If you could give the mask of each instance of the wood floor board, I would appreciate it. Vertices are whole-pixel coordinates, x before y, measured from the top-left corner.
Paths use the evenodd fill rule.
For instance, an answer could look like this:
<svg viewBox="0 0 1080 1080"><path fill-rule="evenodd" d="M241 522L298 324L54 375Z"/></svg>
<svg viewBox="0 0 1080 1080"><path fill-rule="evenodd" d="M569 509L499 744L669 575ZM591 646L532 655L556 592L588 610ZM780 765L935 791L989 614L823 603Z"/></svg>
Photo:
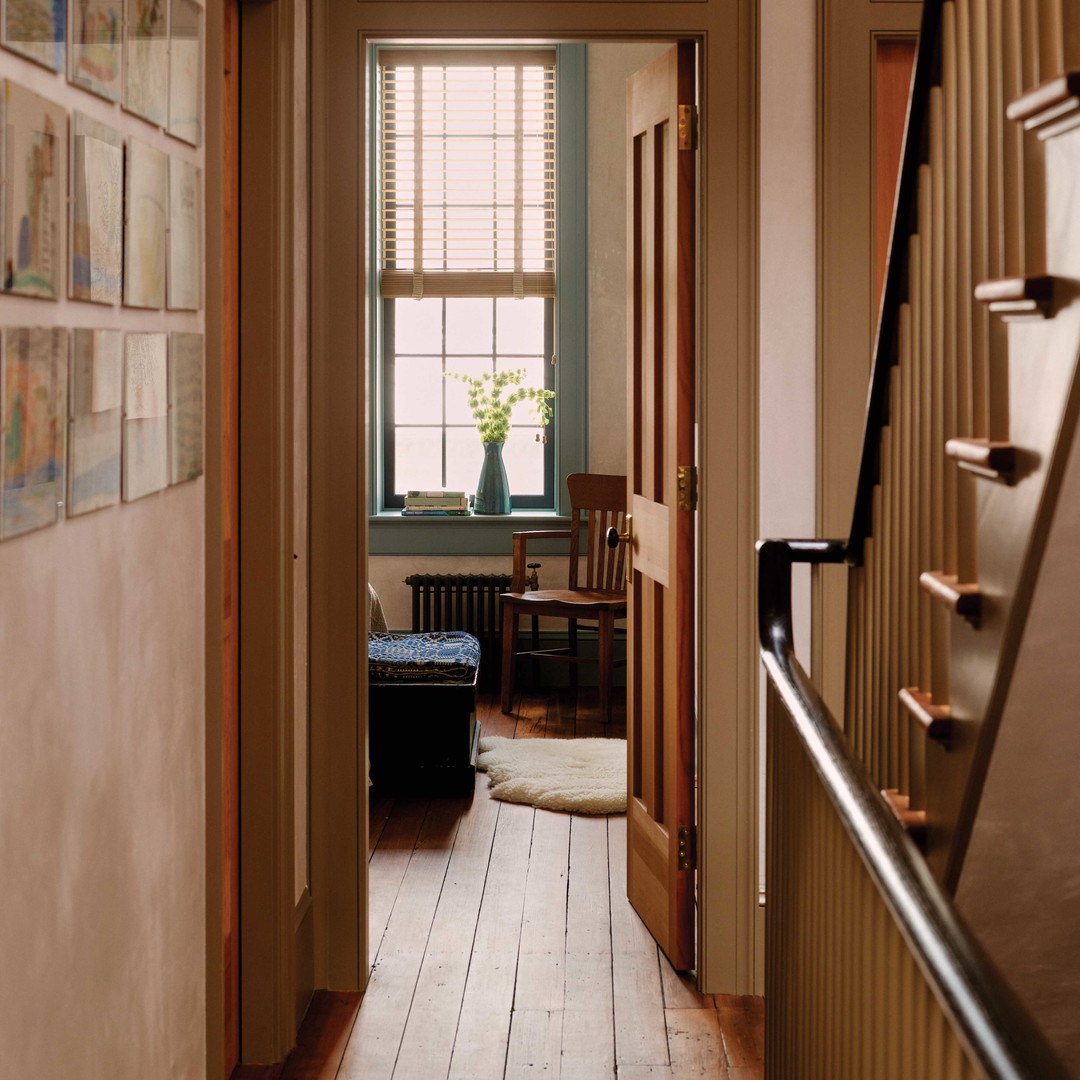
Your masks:
<svg viewBox="0 0 1080 1080"><path fill-rule="evenodd" d="M358 992L339 992L320 990L315 992L302 1024L297 1046L289 1056L281 1075L281 1080L335 1080L361 1004L362 994Z"/></svg>
<svg viewBox="0 0 1080 1080"><path fill-rule="evenodd" d="M626 819L620 816L608 819L609 880L610 884L612 932L612 961L616 1060L619 1065L670 1065L658 947L627 900L625 893L626 867Z"/></svg>
<svg viewBox="0 0 1080 1080"><path fill-rule="evenodd" d="M426 1080L447 1075L450 1067L474 941L499 811L498 803L482 796L474 797L461 818L437 907L394 1072L394 1080Z"/></svg>
<svg viewBox="0 0 1080 1080"><path fill-rule="evenodd" d="M715 999L713 995L704 995L698 992L691 975L675 971L665 957L661 955L661 973L664 998L666 1008L696 1008L715 1009Z"/></svg>
<svg viewBox="0 0 1080 1080"><path fill-rule="evenodd" d="M523 909L514 1010L562 1010L564 998L564 968L566 925L566 906L569 858L570 815L538 809L534 817L532 842Z"/></svg>
<svg viewBox="0 0 1080 1080"><path fill-rule="evenodd" d="M565 990L562 1027L562 1069L565 1076L574 1080L609 1080L615 1073L614 1012L611 961L610 952L582 953L567 952L565 959Z"/></svg>
<svg viewBox="0 0 1080 1080"><path fill-rule="evenodd" d="M718 1014L712 1009L691 1008L687 1009L666 1009L665 1016L672 1067L676 1069L715 1069L726 1061Z"/></svg>
<svg viewBox="0 0 1080 1080"><path fill-rule="evenodd" d="M733 1069L743 1068L760 1069L764 1061L764 998L757 996L716 995L716 1009L724 1039L726 1056L729 1064Z"/></svg>
<svg viewBox="0 0 1080 1080"><path fill-rule="evenodd" d="M480 722L482 737L491 736L498 736L510 738L514 737L518 718L513 714L502 714L498 695L480 695L477 708L477 717Z"/></svg>
<svg viewBox="0 0 1080 1080"><path fill-rule="evenodd" d="M562 1029L562 1010L515 1009L512 1021L505 1073L506 1080L524 1080L542 1076L547 1080L559 1080L562 1075L561 1051ZM566 1073L566 1080L579 1080L572 1073Z"/></svg>
<svg viewBox="0 0 1080 1080"><path fill-rule="evenodd" d="M391 1080L410 1011L459 822L467 805L465 799L442 799L430 803L379 946L368 987L339 1072L339 1080Z"/></svg>
<svg viewBox="0 0 1080 1080"><path fill-rule="evenodd" d="M369 795L368 838L368 853L370 858L380 839L384 828L393 810L394 802L392 798L379 795L371 791Z"/></svg>
<svg viewBox="0 0 1080 1080"><path fill-rule="evenodd" d="M548 709L547 697L522 695L518 700L516 711L517 721L514 738L542 738L546 736Z"/></svg>
<svg viewBox="0 0 1080 1080"><path fill-rule="evenodd" d="M428 810L428 802L416 800L401 800L396 803L393 817L383 826L378 846L369 858L368 881L368 923L371 960L376 955L409 864Z"/></svg>
<svg viewBox="0 0 1080 1080"><path fill-rule="evenodd" d="M534 811L529 807L497 802L498 818L484 890L451 1065L450 1080L487 1080L503 1076L513 1007L526 880L530 859Z"/></svg>

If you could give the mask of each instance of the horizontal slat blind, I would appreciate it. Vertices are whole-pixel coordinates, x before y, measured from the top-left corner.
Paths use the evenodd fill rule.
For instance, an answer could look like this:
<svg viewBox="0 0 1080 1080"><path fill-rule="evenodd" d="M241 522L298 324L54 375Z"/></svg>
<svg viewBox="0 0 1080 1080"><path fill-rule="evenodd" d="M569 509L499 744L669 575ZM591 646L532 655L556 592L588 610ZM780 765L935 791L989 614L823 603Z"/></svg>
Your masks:
<svg viewBox="0 0 1080 1080"><path fill-rule="evenodd" d="M554 148L555 62L553 50L387 50L380 54L382 264L379 285L384 297L554 296L555 176Z"/></svg>

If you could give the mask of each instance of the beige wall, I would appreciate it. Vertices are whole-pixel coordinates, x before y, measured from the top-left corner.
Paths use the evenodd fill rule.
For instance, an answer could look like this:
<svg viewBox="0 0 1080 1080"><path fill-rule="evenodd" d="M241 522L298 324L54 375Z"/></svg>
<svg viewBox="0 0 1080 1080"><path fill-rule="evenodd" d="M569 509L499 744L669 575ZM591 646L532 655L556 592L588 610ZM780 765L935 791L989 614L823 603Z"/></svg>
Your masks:
<svg viewBox="0 0 1080 1080"><path fill-rule="evenodd" d="M198 479L131 503L100 510L0 544L0 859L7 897L0 926L0 1035L4 1076L54 1080L142 1080L151 1076L180 1080L206 1075L204 694L204 482ZM202 316L0 296L0 324L199 330ZM3 52L0 75L200 165L204 156L106 102L70 86L63 77Z"/></svg>

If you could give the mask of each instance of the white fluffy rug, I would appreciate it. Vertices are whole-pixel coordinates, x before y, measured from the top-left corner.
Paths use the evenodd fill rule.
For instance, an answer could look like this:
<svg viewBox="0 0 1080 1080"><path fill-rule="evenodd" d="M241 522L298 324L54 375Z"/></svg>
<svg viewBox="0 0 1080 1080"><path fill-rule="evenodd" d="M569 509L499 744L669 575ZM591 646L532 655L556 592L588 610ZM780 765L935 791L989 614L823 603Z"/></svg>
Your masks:
<svg viewBox="0 0 1080 1080"><path fill-rule="evenodd" d="M627 749L625 739L605 738L562 739L514 739L492 736L481 738L478 768L488 772L491 796L501 800L529 804L540 808L590 814L622 813L626 810Z"/></svg>

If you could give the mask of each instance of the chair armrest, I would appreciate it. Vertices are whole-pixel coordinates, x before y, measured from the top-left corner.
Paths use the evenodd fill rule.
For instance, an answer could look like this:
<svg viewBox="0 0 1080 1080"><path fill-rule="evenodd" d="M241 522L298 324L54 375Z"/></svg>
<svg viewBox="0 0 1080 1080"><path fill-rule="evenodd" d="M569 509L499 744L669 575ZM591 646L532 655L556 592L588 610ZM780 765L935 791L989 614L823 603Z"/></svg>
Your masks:
<svg viewBox="0 0 1080 1080"><path fill-rule="evenodd" d="M570 530L538 530L532 531L516 532L512 534L513 542L513 563L511 592L524 592L526 575L527 544L529 540L548 539L568 539L572 536Z"/></svg>

